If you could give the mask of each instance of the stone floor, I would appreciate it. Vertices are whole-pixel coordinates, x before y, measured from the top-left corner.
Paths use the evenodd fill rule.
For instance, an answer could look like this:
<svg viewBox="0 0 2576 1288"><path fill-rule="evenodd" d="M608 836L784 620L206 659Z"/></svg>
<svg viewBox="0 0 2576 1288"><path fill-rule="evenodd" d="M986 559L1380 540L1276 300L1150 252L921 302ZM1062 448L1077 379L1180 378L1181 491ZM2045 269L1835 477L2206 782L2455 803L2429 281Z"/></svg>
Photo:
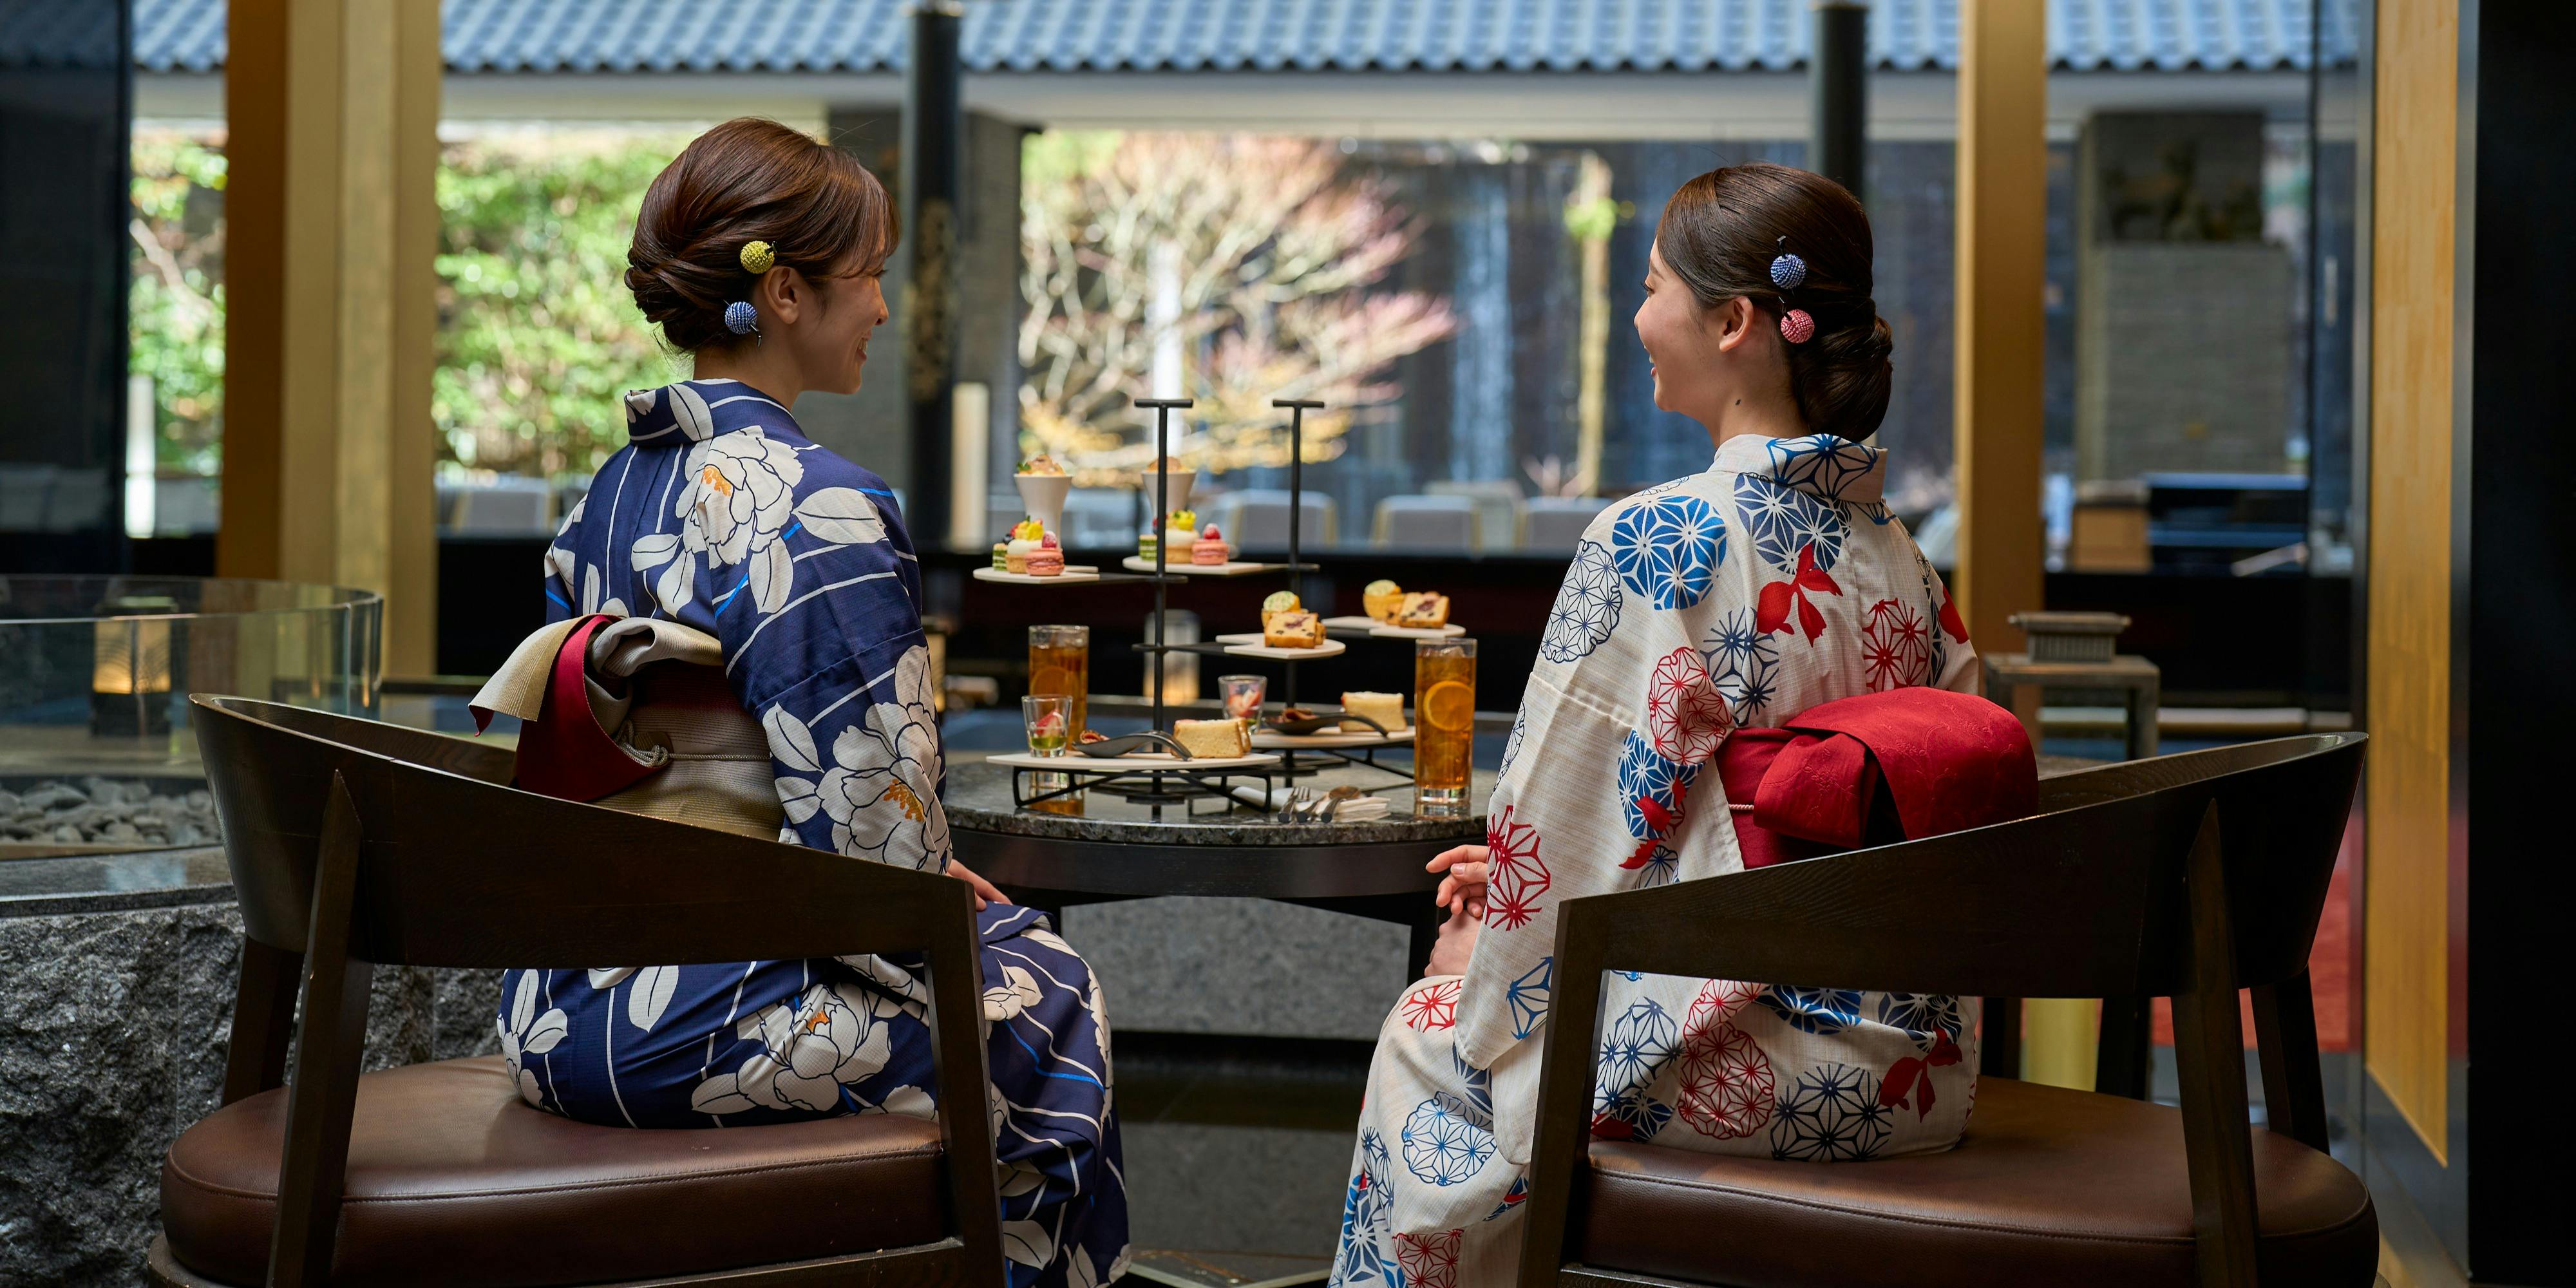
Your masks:
<svg viewBox="0 0 2576 1288"><path fill-rule="evenodd" d="M1152 1283L1237 1287L1320 1282L1329 1266L1340 1218L1370 1049L1366 1042L1323 1039L1251 1039L1137 1032L1119 1035L1116 1056L1137 1279Z"/></svg>

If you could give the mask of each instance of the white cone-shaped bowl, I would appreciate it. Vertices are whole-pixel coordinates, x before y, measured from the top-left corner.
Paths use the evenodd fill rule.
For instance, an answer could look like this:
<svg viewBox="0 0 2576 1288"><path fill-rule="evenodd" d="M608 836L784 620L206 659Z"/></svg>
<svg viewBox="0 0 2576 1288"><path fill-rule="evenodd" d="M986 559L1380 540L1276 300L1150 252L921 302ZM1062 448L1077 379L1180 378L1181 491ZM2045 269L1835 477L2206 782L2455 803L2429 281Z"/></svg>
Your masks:
<svg viewBox="0 0 2576 1288"><path fill-rule="evenodd" d="M1174 469L1168 475L1168 498L1163 507L1165 514L1190 508L1189 498L1199 474L1196 469ZM1140 481L1149 511L1155 505L1158 471L1150 468L1139 472Z"/></svg>
<svg viewBox="0 0 2576 1288"><path fill-rule="evenodd" d="M1027 514L1039 520L1046 530L1057 533L1062 541L1062 514L1072 481L1069 475L1042 475L1020 474L1014 477Z"/></svg>

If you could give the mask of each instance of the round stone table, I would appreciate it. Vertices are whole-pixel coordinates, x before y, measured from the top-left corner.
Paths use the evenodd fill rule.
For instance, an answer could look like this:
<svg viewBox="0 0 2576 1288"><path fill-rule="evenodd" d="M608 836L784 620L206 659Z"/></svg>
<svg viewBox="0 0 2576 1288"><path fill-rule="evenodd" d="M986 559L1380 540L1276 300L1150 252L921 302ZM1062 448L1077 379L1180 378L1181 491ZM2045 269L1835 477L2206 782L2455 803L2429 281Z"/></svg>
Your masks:
<svg viewBox="0 0 2576 1288"><path fill-rule="evenodd" d="M1456 818L1415 817L1412 786L1377 770L1352 765L1299 773L1297 783L1323 790L1349 783L1389 801L1389 814L1367 821L1285 825L1246 805L1219 812L1211 799L1188 807L1134 805L1101 789L1085 792L1080 816L1016 808L1009 768L970 762L950 767L943 798L957 859L1007 892L1013 900L1055 912L1067 906L1165 896L1247 897L1295 903L1406 925L1412 930L1408 980L1419 977L1444 914L1431 898L1441 878L1425 870L1428 859L1456 845L1484 840L1484 802L1494 786L1494 775L1478 770L1467 792L1469 814Z"/></svg>

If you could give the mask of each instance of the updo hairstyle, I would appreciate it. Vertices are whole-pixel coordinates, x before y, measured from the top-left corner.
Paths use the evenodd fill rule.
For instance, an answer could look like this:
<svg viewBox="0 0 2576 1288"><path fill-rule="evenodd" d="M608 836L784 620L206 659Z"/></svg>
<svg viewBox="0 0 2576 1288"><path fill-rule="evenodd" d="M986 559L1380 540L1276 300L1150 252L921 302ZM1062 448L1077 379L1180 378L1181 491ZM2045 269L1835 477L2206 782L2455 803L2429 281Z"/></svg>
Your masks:
<svg viewBox="0 0 2576 1288"><path fill-rule="evenodd" d="M1790 308L1804 309L1814 320L1815 332L1805 343L1784 344L1795 407L1809 430L1857 441L1872 436L1884 417L1890 398L1892 335L1872 300L1873 239L1867 217L1857 200L1841 185L1810 172L1760 161L1714 170L1686 182L1664 208L1655 239L1668 270L1686 284L1702 307L1715 307L1737 297L1749 299L1773 327ZM1782 252L1799 255L1807 266L1804 282L1784 294L1772 282L1769 265Z"/></svg>
<svg viewBox="0 0 2576 1288"><path fill-rule="evenodd" d="M716 126L694 140L654 179L641 203L624 279L647 321L661 326L667 344L683 352L725 346L746 339L727 330L722 316L730 301L750 299L757 278L743 267L741 249L752 240L768 242L776 266L793 267L811 279L867 275L879 271L897 243L897 220L883 186L852 155L775 121L745 117Z"/></svg>

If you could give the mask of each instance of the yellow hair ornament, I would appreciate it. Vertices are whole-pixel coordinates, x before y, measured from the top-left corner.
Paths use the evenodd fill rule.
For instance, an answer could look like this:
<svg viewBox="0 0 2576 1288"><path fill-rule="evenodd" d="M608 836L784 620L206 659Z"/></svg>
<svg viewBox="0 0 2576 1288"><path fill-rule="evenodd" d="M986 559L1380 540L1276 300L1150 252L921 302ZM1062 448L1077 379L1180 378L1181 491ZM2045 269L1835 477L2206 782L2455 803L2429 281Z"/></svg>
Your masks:
<svg viewBox="0 0 2576 1288"><path fill-rule="evenodd" d="M754 274L766 273L774 264L775 260L770 244L764 241L754 240L745 244L740 253L740 261L745 271Z"/></svg>

